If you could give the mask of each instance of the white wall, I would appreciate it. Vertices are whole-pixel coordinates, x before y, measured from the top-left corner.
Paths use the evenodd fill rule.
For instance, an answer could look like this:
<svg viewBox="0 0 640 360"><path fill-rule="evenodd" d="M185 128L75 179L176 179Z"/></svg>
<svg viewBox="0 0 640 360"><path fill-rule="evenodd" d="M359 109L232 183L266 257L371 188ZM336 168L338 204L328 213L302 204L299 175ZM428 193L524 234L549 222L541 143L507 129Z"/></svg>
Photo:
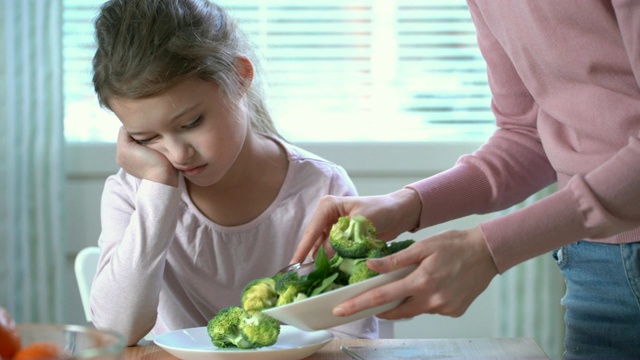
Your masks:
<svg viewBox="0 0 640 360"><path fill-rule="evenodd" d="M344 144L312 143L299 145L315 153L344 166L351 176L361 195L381 194L395 190L407 184L450 167L460 155L474 150L480 144L472 143L364 143ZM67 253L67 323L81 324L85 323L73 270L73 260L78 251L85 246L95 245L100 232L99 205L104 179L118 169L115 163L115 146L111 144L70 144L67 153L67 206L68 214L66 231L68 236ZM488 337L494 336L495 323L494 292L492 284L461 318L452 318L433 315L422 315L410 320L394 322L395 336L399 338L433 338ZM469 217L401 237L419 239L429 234L439 232L447 228L467 228L489 215Z"/></svg>

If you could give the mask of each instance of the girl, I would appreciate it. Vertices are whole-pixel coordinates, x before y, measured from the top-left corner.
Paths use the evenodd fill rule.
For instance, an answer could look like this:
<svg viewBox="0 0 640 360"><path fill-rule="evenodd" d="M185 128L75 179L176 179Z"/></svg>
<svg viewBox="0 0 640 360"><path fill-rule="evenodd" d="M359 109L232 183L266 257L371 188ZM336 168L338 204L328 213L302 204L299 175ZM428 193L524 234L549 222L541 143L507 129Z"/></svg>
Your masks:
<svg viewBox="0 0 640 360"><path fill-rule="evenodd" d="M218 6L203 0L157 0L149 1L115 0L104 3L95 24L98 47L93 61L95 89L101 105L114 112L123 124L118 136L117 160L122 169L107 179L102 199L102 231L99 241L101 254L90 298L93 320L96 327L113 329L123 334L128 345L135 344L150 331L155 334L188 327L204 326L221 308L239 304L242 289L252 279L272 275L289 262L313 210L322 195L356 195L356 190L344 169L281 140L260 97L248 48L233 20ZM339 337L377 337L377 322L373 317L331 329Z"/></svg>

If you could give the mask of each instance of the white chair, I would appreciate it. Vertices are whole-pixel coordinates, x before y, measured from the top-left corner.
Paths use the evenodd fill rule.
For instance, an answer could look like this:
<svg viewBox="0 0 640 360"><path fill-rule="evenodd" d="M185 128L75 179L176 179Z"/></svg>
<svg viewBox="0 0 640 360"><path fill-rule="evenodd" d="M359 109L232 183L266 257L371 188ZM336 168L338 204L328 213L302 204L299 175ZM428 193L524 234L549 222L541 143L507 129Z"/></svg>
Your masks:
<svg viewBox="0 0 640 360"><path fill-rule="evenodd" d="M87 321L90 322L92 321L89 305L89 296L93 280L97 270L97 267L100 251L97 246L91 246L83 249L76 256L74 265L76 278L85 315Z"/></svg>
<svg viewBox="0 0 640 360"><path fill-rule="evenodd" d="M89 303L89 296L93 280L97 271L97 266L100 253L99 247L95 246L91 246L83 249L78 253L75 259L74 269L84 311L87 322L92 322L91 313ZM153 340L153 335L150 333L145 336L144 340Z"/></svg>

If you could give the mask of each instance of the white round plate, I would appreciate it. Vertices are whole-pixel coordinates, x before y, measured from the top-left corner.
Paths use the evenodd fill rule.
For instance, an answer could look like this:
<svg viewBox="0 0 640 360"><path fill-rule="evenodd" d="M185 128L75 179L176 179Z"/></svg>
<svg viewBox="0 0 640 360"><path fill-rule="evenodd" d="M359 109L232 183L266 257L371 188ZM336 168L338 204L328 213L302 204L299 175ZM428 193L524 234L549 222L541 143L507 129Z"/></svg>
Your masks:
<svg viewBox="0 0 640 360"><path fill-rule="evenodd" d="M247 350L234 348L217 348L212 343L205 327L201 327L178 330L162 334L154 338L155 343L166 351L181 359L188 360L276 360L294 360L303 359L311 355L324 346L334 338L333 334L327 331L306 332L287 325L282 325L278 341L273 346Z"/></svg>
<svg viewBox="0 0 640 360"><path fill-rule="evenodd" d="M359 312L346 317L335 317L332 312L334 307L351 298L368 290L403 278L415 269L417 265L413 265L388 273L379 275L367 280L324 293L293 303L264 310L262 312L282 322L307 331L313 331L326 329L358 320L387 311L399 305L402 300L397 301Z"/></svg>

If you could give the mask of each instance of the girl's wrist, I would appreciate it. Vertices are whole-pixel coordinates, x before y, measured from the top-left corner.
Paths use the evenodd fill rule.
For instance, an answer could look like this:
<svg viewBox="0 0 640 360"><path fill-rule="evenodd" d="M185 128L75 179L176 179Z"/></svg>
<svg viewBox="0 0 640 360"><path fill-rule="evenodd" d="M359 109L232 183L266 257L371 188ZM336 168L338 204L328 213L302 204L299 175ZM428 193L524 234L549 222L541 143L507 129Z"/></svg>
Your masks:
<svg viewBox="0 0 640 360"><path fill-rule="evenodd" d="M178 175L177 171L170 171L166 172L159 172L146 174L143 178L147 180L163 184L177 188L178 186Z"/></svg>

